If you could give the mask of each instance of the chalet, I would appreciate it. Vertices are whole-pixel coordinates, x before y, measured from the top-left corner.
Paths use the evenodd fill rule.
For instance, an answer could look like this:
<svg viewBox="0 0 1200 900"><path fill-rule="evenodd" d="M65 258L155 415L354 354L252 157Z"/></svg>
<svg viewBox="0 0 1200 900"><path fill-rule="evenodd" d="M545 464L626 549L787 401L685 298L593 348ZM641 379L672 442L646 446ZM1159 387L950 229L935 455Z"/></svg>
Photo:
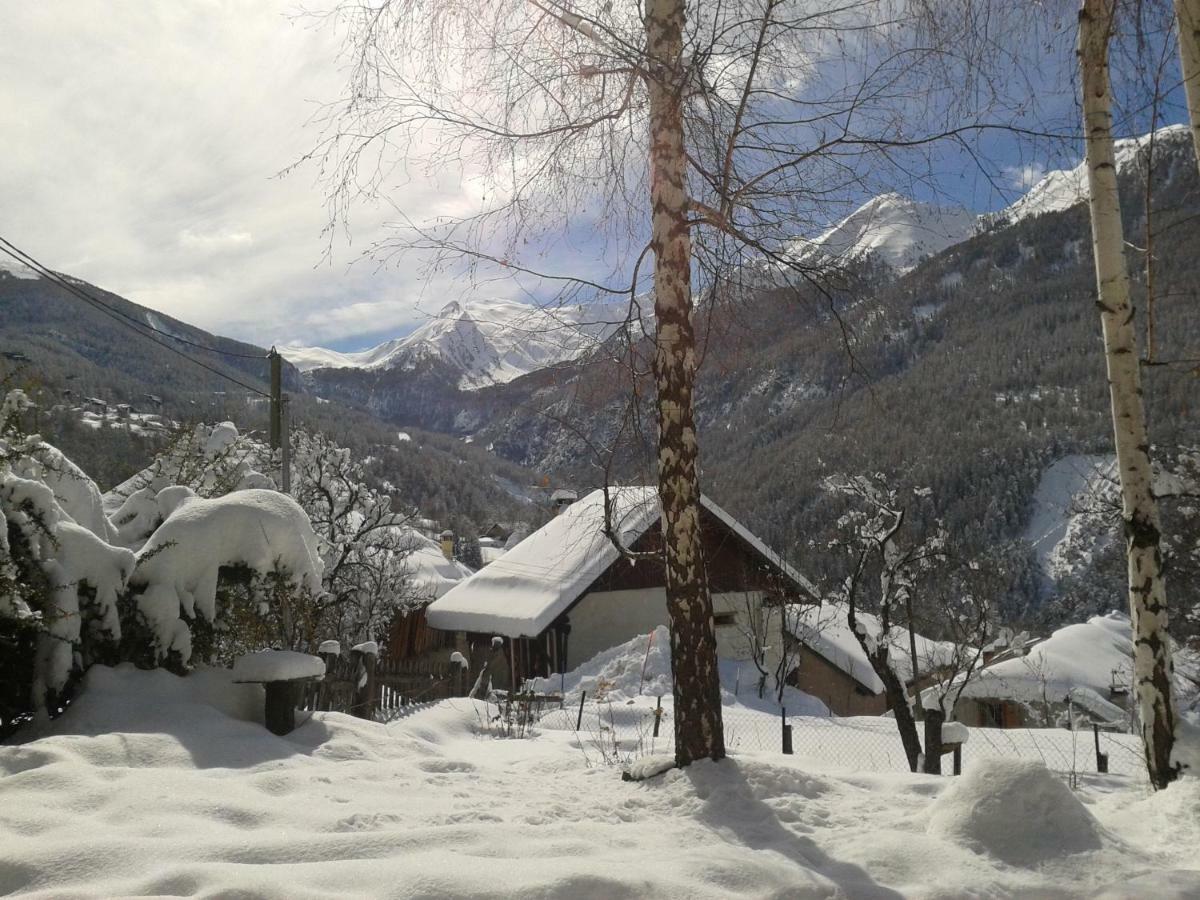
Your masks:
<svg viewBox="0 0 1200 900"><path fill-rule="evenodd" d="M1058 629L1047 638L1015 643L992 659L963 686L953 716L968 726L1007 728L1065 726L1069 717L1089 720L1100 726L1123 730L1128 727L1133 645L1130 618L1122 613L1114 612ZM1177 674L1184 676L1178 665Z"/></svg>
<svg viewBox="0 0 1200 900"><path fill-rule="evenodd" d="M662 515L654 488L621 487L594 491L574 503L565 503L554 519L429 605L427 616L430 627L460 634L460 642L472 651L472 670L494 645L502 648L503 660L492 657L488 669L494 685L520 684L525 678L569 670L604 650L667 623L661 529L656 527ZM714 605L718 652L722 657L747 659L751 654L746 634L763 607L815 600L816 592L804 578L708 497L702 497L703 554ZM611 532L629 554L621 553L605 531L606 507Z"/></svg>
<svg viewBox="0 0 1200 900"><path fill-rule="evenodd" d="M512 534L514 530L506 524L497 522L479 534L479 539L482 541L486 539L497 542L497 546L503 546Z"/></svg>
<svg viewBox="0 0 1200 900"><path fill-rule="evenodd" d="M788 683L821 700L832 713L839 716L882 715L888 708L884 685L873 669L857 638L849 627L846 605L836 602L826 602L821 607L799 606L788 609L785 616L785 630L795 662L789 661ZM918 688L937 678L954 660L956 649L952 643L931 640L917 633L915 640L917 651L916 683ZM912 689L914 680L908 629L893 627L890 636L889 658L901 679ZM874 634L880 631L880 622L872 613L856 612L857 619Z"/></svg>

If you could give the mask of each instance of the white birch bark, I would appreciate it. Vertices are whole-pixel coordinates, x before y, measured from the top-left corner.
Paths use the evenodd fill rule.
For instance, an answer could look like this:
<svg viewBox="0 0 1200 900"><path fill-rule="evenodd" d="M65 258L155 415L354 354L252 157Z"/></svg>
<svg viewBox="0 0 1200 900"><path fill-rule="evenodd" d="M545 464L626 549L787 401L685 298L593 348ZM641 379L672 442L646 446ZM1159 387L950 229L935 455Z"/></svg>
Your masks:
<svg viewBox="0 0 1200 900"><path fill-rule="evenodd" d="M1190 126L1197 158L1200 163L1200 0L1175 0L1175 8L1178 31L1178 37L1181 68L1184 83Z"/></svg>
<svg viewBox="0 0 1200 900"><path fill-rule="evenodd" d="M1172 663L1167 631L1166 591L1162 570L1159 517L1153 492L1149 443L1140 380L1138 345L1126 263L1113 145L1108 48L1113 19L1113 0L1083 0L1079 18L1079 46L1090 209L1098 294L1123 507L1128 562L1129 600L1133 625L1136 698L1146 760L1152 784L1159 789L1178 777L1179 767L1172 759L1177 717L1172 690Z"/></svg>
<svg viewBox="0 0 1200 900"><path fill-rule="evenodd" d="M667 606L670 621L675 707L676 764L682 766L701 758L721 759L725 754L712 605L705 574L701 540L698 447L694 418L695 341L691 315L691 247L682 107L684 0L648 0L645 7L651 140L651 244L655 257L654 284L656 320L656 351L654 363L659 427L658 460L659 493L663 514Z"/></svg>

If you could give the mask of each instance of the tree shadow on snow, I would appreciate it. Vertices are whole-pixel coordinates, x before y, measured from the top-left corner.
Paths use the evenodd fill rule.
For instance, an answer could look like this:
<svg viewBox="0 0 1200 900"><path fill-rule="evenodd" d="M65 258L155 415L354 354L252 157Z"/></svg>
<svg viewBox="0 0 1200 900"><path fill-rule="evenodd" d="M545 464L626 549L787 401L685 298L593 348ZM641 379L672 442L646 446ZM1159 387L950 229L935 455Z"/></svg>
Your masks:
<svg viewBox="0 0 1200 900"><path fill-rule="evenodd" d="M694 764L683 771L692 784L696 794L704 803L698 818L723 834L731 834L749 849L775 851L800 866L814 871L834 882L848 896L860 900L903 900L903 894L877 883L861 866L832 858L812 840L784 826L773 808L762 800L747 779L745 770L737 760L727 759L717 764L705 763ZM797 803L807 803L813 798L798 789L794 794ZM804 773L796 772L799 779Z"/></svg>

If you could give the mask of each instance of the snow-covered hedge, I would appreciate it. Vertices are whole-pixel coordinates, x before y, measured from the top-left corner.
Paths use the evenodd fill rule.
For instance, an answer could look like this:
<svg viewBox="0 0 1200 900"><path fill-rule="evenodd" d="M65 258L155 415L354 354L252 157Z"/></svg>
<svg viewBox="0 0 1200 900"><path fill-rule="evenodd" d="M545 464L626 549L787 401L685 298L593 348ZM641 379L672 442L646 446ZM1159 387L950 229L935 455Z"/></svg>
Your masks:
<svg viewBox="0 0 1200 900"><path fill-rule="evenodd" d="M131 578L138 612L149 630L157 659L186 665L192 654L192 637L188 620L216 621L218 585L222 568L243 567L261 575L270 575L274 588L312 596L320 592L323 567L316 538L306 514L291 497L274 491L250 489L209 500L193 497L184 499L137 553L137 565Z"/></svg>
<svg viewBox="0 0 1200 900"><path fill-rule="evenodd" d="M61 453L35 435L21 434L20 415L30 404L21 391L11 391L0 408L0 642L6 661L0 682L0 734L22 715L44 713L57 705L72 675L95 659L114 660L121 633L117 603L135 561L131 551L110 545L111 530L100 506L100 494L95 484Z"/></svg>
<svg viewBox="0 0 1200 900"><path fill-rule="evenodd" d="M168 663L181 670L193 653L193 628L210 635L218 627L218 590L233 590L260 621L304 621L306 604L322 594L320 546L304 510L290 497L257 486L271 483L252 467L254 462L235 442L237 433L231 424L197 429L126 487L118 502L108 497L109 518L98 486L56 448L21 430L21 421L31 404L21 391L10 391L0 406L0 736L31 717L55 713L64 701L73 679L93 662L131 659L142 665ZM236 645L239 651L287 642L226 622L228 632L246 638ZM236 490L216 499L202 499L191 486L171 483L171 475L187 476L204 491Z"/></svg>

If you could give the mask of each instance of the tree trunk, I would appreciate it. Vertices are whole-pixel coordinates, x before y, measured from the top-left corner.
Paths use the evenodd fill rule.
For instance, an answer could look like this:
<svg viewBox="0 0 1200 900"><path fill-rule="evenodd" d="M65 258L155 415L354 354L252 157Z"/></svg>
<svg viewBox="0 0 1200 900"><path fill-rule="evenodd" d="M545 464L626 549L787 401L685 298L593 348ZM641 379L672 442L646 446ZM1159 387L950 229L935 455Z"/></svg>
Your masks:
<svg viewBox="0 0 1200 900"><path fill-rule="evenodd" d="M911 663L911 680L914 697L920 698L919 669L916 638L913 620L913 611L911 594L907 594L905 600L906 605L907 625ZM919 701L915 707L915 718L920 721L924 715L923 705Z"/></svg>
<svg viewBox="0 0 1200 900"><path fill-rule="evenodd" d="M915 717L902 681L892 668L886 657L886 650L881 660L878 654L868 654L872 667L883 682L889 710L893 712L902 743L911 771L916 772L920 770L922 750Z"/></svg>
<svg viewBox="0 0 1200 900"><path fill-rule="evenodd" d="M848 605L848 624L874 671L884 685L887 707L893 713L911 772L919 771L922 751L915 718L903 682L891 666L888 647L881 637L873 651L858 630L855 605L852 600Z"/></svg>
<svg viewBox="0 0 1200 900"><path fill-rule="evenodd" d="M693 412L695 341L691 317L691 245L688 218L687 174L682 112L684 0L647 0L645 18L649 66L650 152L652 223L651 244L655 257L654 283L656 323L656 349L654 368L657 389L658 443L658 490L663 512L667 605L670 624L675 706L676 763L681 767L703 757L721 759L725 755L712 607L702 558L697 440Z"/></svg>
<svg viewBox="0 0 1200 900"><path fill-rule="evenodd" d="M1175 0L1175 8L1176 14L1181 68L1184 82L1190 124L1196 156L1200 163L1200 0Z"/></svg>
<svg viewBox="0 0 1200 900"><path fill-rule="evenodd" d="M1111 99L1108 65L1108 46L1113 20L1113 0L1083 0L1079 21L1079 45L1090 208L1098 292L1122 498L1128 561L1129 599L1133 628L1136 695L1145 755L1152 785L1160 789L1178 777L1179 767L1172 759L1177 714L1172 689L1172 664L1167 632L1167 608L1161 556L1159 516L1153 492L1149 444L1140 380L1138 345L1133 307L1130 298L1111 129Z"/></svg>

